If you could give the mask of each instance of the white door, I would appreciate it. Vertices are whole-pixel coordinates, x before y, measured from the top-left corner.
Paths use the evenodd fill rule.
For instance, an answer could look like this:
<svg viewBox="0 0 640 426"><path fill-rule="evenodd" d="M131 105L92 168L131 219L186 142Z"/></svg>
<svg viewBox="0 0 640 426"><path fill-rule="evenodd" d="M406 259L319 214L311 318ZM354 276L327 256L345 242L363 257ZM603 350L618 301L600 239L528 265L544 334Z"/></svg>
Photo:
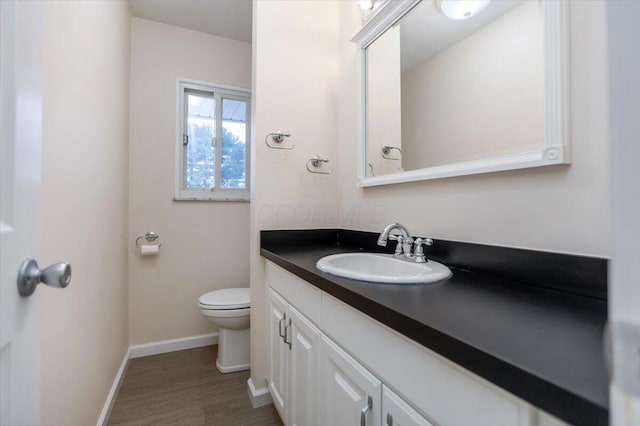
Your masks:
<svg viewBox="0 0 640 426"><path fill-rule="evenodd" d="M290 378L289 383L289 413L288 426L308 426L319 425L318 412L319 398L319 365L321 337L321 331L293 307L289 307L289 320L293 322L286 340L292 343L289 361Z"/></svg>
<svg viewBox="0 0 640 426"><path fill-rule="evenodd" d="M287 320L286 316L287 304L281 297L270 288L268 288L269 342L269 375L268 379L269 383L268 387L276 408L281 418L286 421L287 397L288 363L287 361L289 348L284 341L285 329Z"/></svg>
<svg viewBox="0 0 640 426"><path fill-rule="evenodd" d="M18 269L24 259L39 256L40 226L40 195L42 112L42 90L41 83L42 65L43 7L41 3L10 0L0 0L0 125L1 132L0 149L0 404L0 425L39 425L39 383L40 377L39 312L37 295L24 299L18 295L16 282Z"/></svg>
<svg viewBox="0 0 640 426"><path fill-rule="evenodd" d="M384 426L434 426L430 422L411 407L401 398L387 387L383 385L382 400L382 408L383 422Z"/></svg>
<svg viewBox="0 0 640 426"><path fill-rule="evenodd" d="M321 424L326 425L355 426L379 426L381 422L381 401L382 385L380 381L327 337L322 335L321 375L322 385Z"/></svg>

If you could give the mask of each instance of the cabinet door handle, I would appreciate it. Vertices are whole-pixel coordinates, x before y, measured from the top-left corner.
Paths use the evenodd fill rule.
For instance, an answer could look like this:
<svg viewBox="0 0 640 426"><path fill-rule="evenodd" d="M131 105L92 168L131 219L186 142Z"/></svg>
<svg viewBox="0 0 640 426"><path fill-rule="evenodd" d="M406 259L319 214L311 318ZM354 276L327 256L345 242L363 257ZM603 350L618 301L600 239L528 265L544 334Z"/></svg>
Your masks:
<svg viewBox="0 0 640 426"><path fill-rule="evenodd" d="M391 413L387 413L386 422L385 426L393 426L393 419Z"/></svg>
<svg viewBox="0 0 640 426"><path fill-rule="evenodd" d="M292 344L290 340L288 340L287 341L288 331L291 327L292 323L290 318L289 321L287 325L285 326L284 331L284 342L288 345L290 350L291 350L292 346Z"/></svg>
<svg viewBox="0 0 640 426"><path fill-rule="evenodd" d="M279 321L279 336L284 339L285 338L285 334L283 332L282 325L283 323L286 319L286 314L283 314L283 316Z"/></svg>
<svg viewBox="0 0 640 426"><path fill-rule="evenodd" d="M373 409L373 404L372 397L368 395L367 405L363 408L361 409L360 416L360 426L366 426L366 416L369 411Z"/></svg>

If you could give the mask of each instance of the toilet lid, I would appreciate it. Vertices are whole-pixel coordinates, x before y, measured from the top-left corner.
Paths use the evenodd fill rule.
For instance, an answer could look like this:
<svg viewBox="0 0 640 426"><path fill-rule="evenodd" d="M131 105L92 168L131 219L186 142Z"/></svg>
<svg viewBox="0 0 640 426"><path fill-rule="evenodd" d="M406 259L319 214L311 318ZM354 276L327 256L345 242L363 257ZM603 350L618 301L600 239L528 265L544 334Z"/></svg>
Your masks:
<svg viewBox="0 0 640 426"><path fill-rule="evenodd" d="M229 288L227 289L222 289L207 293L201 296L198 300L200 305L209 309L238 309L250 307L250 288Z"/></svg>

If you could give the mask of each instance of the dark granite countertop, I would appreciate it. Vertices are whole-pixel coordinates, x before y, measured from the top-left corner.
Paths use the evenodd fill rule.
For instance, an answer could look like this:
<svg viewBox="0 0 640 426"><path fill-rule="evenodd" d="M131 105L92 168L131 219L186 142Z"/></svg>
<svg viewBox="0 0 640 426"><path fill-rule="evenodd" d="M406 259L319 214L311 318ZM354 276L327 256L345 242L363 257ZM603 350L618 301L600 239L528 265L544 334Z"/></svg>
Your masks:
<svg viewBox="0 0 640 426"><path fill-rule="evenodd" d="M307 231L289 231L288 237L283 238L274 231L262 231L261 255L294 274L393 329L532 404L570 423L580 425L608 425L608 380L603 359L602 336L607 314L606 300L538 286L451 266L453 277L431 285L405 285L377 284L341 278L322 272L315 267L317 260L326 255L344 252L381 250L371 246L370 237L361 245L357 239L332 237L330 233L351 232L355 231L321 230L316 238Z"/></svg>

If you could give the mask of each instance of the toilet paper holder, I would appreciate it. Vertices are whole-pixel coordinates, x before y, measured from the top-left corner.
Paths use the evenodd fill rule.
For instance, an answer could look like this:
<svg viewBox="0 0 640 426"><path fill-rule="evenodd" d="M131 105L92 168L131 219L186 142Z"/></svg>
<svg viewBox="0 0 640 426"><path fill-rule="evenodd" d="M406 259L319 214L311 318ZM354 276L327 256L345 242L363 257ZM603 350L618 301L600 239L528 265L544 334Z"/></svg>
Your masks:
<svg viewBox="0 0 640 426"><path fill-rule="evenodd" d="M153 242L160 237L159 236L158 234L152 231L148 231L145 235L137 237L135 241L135 245L139 248L140 248L139 241L144 238L148 242ZM158 247L162 247L162 244L159 244Z"/></svg>

